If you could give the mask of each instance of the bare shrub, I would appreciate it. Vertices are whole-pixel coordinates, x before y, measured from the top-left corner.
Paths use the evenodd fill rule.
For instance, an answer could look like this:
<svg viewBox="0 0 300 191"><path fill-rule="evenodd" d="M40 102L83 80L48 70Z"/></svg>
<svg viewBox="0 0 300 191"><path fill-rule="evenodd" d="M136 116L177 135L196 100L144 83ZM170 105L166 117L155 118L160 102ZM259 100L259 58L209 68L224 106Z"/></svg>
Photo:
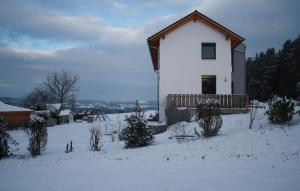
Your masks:
<svg viewBox="0 0 300 191"><path fill-rule="evenodd" d="M249 106L250 110L250 116L249 125L249 129L252 129L252 126L255 119L256 118L257 110L259 106L259 102L256 100L252 100L254 101L251 101Z"/></svg>
<svg viewBox="0 0 300 191"><path fill-rule="evenodd" d="M170 132L171 136L171 138L177 138L175 139L179 142L185 141L184 140L189 137L187 134L186 130L187 126L187 123L185 122L179 122L169 127L168 130Z"/></svg>
<svg viewBox="0 0 300 191"><path fill-rule="evenodd" d="M69 141L71 142L66 144L66 148L65 153L67 153L72 152L74 148L73 149L73 145L72 141Z"/></svg>
<svg viewBox="0 0 300 191"><path fill-rule="evenodd" d="M174 137L185 136L186 134L186 129L187 123L185 122L179 122L169 127L168 130L170 133L172 137Z"/></svg>
<svg viewBox="0 0 300 191"><path fill-rule="evenodd" d="M31 117L29 127L25 129L26 132L29 138L29 142L28 149L33 157L41 154L41 150L42 151L46 148L47 142L47 130L46 123L43 117L38 116L37 114L32 114Z"/></svg>
<svg viewBox="0 0 300 191"><path fill-rule="evenodd" d="M122 132L125 127L126 129L126 122L124 118L122 118L120 114L117 115L116 126L117 128L116 129L117 135L118 133L118 138L116 138L120 141L124 140L123 139L123 137Z"/></svg>
<svg viewBox="0 0 300 191"><path fill-rule="evenodd" d="M101 149L101 138L102 136L101 129L96 127L92 127L91 129L90 127L90 150L93 151L100 151Z"/></svg>
<svg viewBox="0 0 300 191"><path fill-rule="evenodd" d="M168 131L170 133L171 137L168 138L174 138L179 142L194 140L198 139L200 136L201 135L197 132L196 128L192 129L193 128L189 127L189 123L187 122L179 122L171 126L169 126Z"/></svg>

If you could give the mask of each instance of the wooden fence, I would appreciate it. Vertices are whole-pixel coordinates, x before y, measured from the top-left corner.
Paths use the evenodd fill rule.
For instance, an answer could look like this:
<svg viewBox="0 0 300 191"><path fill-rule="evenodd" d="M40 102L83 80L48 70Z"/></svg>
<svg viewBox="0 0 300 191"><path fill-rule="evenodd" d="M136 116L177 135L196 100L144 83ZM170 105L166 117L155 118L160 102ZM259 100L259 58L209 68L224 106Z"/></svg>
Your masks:
<svg viewBox="0 0 300 191"><path fill-rule="evenodd" d="M220 94L169 94L167 97L167 107L183 107L196 108L199 101L205 100L209 98L218 99L221 105L221 108L244 108L248 109L249 99L248 95L240 95L230 94L226 95Z"/></svg>

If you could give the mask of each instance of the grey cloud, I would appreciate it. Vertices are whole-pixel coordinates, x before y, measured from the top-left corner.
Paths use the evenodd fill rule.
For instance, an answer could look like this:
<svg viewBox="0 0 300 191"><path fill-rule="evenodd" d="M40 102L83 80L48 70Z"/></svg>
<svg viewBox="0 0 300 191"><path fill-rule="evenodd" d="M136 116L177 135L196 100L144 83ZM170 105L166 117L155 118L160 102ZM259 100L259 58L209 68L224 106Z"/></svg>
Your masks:
<svg viewBox="0 0 300 191"><path fill-rule="evenodd" d="M115 45L123 44L127 44L131 45L144 43L147 36L159 29L163 24L170 20L170 17L160 17L147 21L143 24L135 27L123 27L113 26L101 17L92 16L87 14L67 16L61 15L58 11L39 6L39 4L26 4L19 6L15 1L4 1L3 6L0 6L0 29L7 32L2 34L1 39L9 39L11 44L15 39L30 38L33 40L45 39L62 42L63 41L72 41L80 43L96 44L103 43Z"/></svg>
<svg viewBox="0 0 300 191"><path fill-rule="evenodd" d="M116 27L112 26L102 18L89 15L71 16L64 16L53 10L49 10L35 5L27 5L19 6L14 2L5 2L0 8L0 23L2 28L8 28L21 35L26 35L35 38L43 38L57 40L73 40L78 41L82 40L101 41L107 42L112 40L119 43L130 43L138 40L138 30L128 28Z"/></svg>
<svg viewBox="0 0 300 191"><path fill-rule="evenodd" d="M105 99L109 100L114 99L154 99L155 81L155 77L150 63L146 61L147 55L142 52L148 52L141 50L141 47L135 47L136 56L129 56L127 51L122 52L123 46L118 50L119 54L114 54L98 49L92 48L78 48L62 50L47 54L32 52L19 52L7 49L1 49L0 53L1 67L0 73L1 79L10 79L8 83L15 87L1 87L1 96L6 95L14 96L18 91L24 95L29 92L44 79L48 72L63 70L61 69L69 70L80 75L80 94L82 98L99 99Z"/></svg>

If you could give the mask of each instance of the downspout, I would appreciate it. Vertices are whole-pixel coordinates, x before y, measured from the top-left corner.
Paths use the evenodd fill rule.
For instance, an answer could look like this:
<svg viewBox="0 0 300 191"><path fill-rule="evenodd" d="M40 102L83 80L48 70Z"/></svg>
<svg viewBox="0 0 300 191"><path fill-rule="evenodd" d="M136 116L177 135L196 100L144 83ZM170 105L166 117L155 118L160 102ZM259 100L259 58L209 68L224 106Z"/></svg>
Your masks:
<svg viewBox="0 0 300 191"><path fill-rule="evenodd" d="M159 70L154 71L156 72L157 76L157 108L158 118L159 116L159 89L160 75Z"/></svg>
<svg viewBox="0 0 300 191"><path fill-rule="evenodd" d="M160 104L159 103L159 97L160 81L160 47L157 48L158 54L158 65L156 73L157 71L157 106L158 108L157 107L158 113L158 122L160 122L159 109Z"/></svg>

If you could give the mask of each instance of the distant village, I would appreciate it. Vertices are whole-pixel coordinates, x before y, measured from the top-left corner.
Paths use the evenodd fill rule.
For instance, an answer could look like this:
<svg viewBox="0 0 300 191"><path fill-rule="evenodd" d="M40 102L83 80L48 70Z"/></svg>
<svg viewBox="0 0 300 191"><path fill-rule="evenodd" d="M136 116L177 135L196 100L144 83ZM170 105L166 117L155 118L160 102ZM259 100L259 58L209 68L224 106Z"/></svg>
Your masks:
<svg viewBox="0 0 300 191"><path fill-rule="evenodd" d="M0 114L5 115L8 121L8 125L10 129L22 126L26 126L29 118L30 114L37 114L44 117L46 119L48 127L60 124L71 123L75 122L79 123L83 121L92 122L96 120L104 120L108 119L106 114L123 113L133 112L136 102L134 101L105 101L101 100L97 101L93 100L82 100L76 101L75 106L66 105L63 109L61 103L49 103L42 106L38 106L33 109L26 109L25 106L24 99L12 98L4 97L0 97ZM141 106L142 110L157 110L156 101L140 101Z"/></svg>

